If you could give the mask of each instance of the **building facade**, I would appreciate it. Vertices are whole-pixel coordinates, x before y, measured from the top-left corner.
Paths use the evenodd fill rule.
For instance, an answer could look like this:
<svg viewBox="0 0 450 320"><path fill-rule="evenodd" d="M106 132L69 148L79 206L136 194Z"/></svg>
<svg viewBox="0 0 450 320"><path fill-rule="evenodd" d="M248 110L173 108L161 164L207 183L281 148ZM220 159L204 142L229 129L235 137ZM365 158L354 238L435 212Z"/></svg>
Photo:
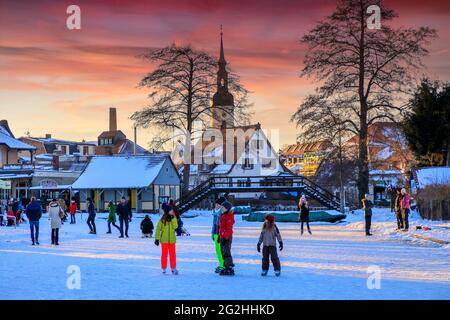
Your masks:
<svg viewBox="0 0 450 320"><path fill-rule="evenodd" d="M149 154L140 156L97 156L93 157L87 167L76 181L72 184L71 189L72 194L78 196L80 203L80 209L85 211L87 207L87 198L92 198L98 211L106 211L109 201L118 202L123 196L130 200L131 205L133 209L139 212L158 212L162 203L167 202L170 197L176 200L180 198L180 187L181 181L175 166L168 154Z"/></svg>

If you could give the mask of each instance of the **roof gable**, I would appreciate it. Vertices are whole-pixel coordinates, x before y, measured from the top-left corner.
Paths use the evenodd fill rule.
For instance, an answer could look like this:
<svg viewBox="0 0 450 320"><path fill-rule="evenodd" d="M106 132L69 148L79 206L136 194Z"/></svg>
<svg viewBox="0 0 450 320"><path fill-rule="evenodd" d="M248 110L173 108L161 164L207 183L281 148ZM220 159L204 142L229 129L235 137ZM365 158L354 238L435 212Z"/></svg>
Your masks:
<svg viewBox="0 0 450 320"><path fill-rule="evenodd" d="M156 178L161 170L165 161L169 160L167 156L159 154L158 155L138 156L97 156L93 157L81 175L72 186L73 189L120 189L143 188L150 186Z"/></svg>

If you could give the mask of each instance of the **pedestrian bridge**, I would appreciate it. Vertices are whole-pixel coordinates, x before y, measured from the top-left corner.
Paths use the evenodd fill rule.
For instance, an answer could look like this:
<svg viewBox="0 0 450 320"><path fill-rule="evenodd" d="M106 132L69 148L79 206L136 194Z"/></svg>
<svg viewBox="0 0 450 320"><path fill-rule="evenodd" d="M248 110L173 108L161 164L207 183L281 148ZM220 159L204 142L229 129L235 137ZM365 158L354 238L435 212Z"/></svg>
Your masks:
<svg viewBox="0 0 450 320"><path fill-rule="evenodd" d="M329 209L336 210L340 210L340 201L331 193L305 177L299 176L237 176L233 177L213 176L190 191L180 199L178 206L181 213L186 212L201 201L212 195L235 193L262 192L303 192L310 197L316 200Z"/></svg>

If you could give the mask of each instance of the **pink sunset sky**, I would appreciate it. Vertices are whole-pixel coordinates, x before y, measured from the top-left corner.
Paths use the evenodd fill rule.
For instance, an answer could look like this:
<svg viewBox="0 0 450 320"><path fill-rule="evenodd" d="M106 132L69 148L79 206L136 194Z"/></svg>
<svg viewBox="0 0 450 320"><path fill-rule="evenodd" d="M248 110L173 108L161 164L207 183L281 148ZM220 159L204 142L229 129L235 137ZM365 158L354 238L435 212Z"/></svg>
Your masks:
<svg viewBox="0 0 450 320"><path fill-rule="evenodd" d="M136 88L139 80L152 69L152 65L136 57L146 49L160 47L172 44L189 44L218 56L220 24L224 25L225 54L230 65L251 92L254 116L252 122L261 122L265 129L281 129L280 144L294 143L298 132L290 119L305 95L313 91L315 85L312 80L299 78L304 50L298 40L320 19L334 10L336 2L332 0L288 1L280 0L249 0L231 1L196 0L132 1L116 0L26 1L0 0L0 118L8 120L16 136L21 136L28 131L34 136L42 136L47 132L58 138L78 140L95 140L99 133L108 128L108 107L118 107L119 128L132 138L132 123L129 116L146 105L147 89ZM434 79L450 80L450 2L438 0L419 1L391 0L384 2L399 14L396 25L415 28L426 25L437 29L439 37L429 45L430 55L424 61L427 68L421 71ZM71 3L81 7L82 30L68 30L66 26L66 9ZM140 130L139 143L146 147L152 132Z"/></svg>

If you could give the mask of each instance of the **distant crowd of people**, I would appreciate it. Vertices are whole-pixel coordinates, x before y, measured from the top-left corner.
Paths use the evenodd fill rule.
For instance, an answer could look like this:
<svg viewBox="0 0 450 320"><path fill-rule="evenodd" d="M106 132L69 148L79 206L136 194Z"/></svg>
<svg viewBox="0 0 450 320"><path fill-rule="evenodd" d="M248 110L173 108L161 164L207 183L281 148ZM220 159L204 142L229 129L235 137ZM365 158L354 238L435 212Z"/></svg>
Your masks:
<svg viewBox="0 0 450 320"><path fill-rule="evenodd" d="M143 239L155 237L155 246L161 246L161 267L163 274L166 274L170 263L171 274L178 275L176 249L177 236L190 235L183 227L180 213L174 200L170 199L168 203L161 204L163 213L155 228L149 215L145 215L140 224ZM212 212L213 216L211 238L214 243L218 264L214 271L223 276L231 276L235 275L232 252L234 217L234 209L232 203L222 196L216 199ZM277 250L283 250L283 243L280 231L275 222L275 218L271 213L265 216L262 228L256 248L258 252L262 254L262 276L267 276L271 260L276 276L281 276L281 265ZM24 212L29 221L32 245L39 245L39 221L42 216L42 205L34 196L24 210L21 202L11 199L6 206L9 215L15 222L23 220L22 211ZM59 230L66 218L66 212L68 208L70 219L70 224L75 224L78 208L76 200L72 198L68 207L63 199L54 199L47 205L48 219L50 220L52 245L59 246ZM129 225L132 221L133 216L130 202L123 196L118 204L111 200L108 205L107 234L112 234L112 226L117 229L120 234L119 238L129 237ZM393 208L396 214L397 230L407 231L409 226L409 215L411 204L411 199L405 188L396 188ZM310 226L310 207L307 196L302 192L298 205L299 209L300 232L303 236L305 223L309 234L312 234ZM365 222L365 235L371 236L371 228L373 204L367 193L362 200ZM91 198L87 198L88 225L90 234L97 234L95 205Z"/></svg>

